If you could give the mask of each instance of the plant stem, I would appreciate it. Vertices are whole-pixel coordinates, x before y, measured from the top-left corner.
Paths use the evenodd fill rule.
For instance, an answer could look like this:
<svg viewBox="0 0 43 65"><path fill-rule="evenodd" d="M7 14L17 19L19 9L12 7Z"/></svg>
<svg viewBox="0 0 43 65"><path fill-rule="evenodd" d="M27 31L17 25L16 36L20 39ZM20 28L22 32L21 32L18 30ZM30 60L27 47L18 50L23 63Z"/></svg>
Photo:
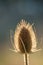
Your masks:
<svg viewBox="0 0 43 65"><path fill-rule="evenodd" d="M26 52L24 55L24 65L29 65L29 56Z"/></svg>

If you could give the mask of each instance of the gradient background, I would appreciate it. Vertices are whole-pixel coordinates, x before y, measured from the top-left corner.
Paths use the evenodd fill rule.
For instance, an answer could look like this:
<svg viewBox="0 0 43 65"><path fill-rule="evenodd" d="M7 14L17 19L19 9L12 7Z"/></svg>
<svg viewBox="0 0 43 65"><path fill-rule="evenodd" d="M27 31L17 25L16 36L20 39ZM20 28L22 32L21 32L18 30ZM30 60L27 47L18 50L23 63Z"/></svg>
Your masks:
<svg viewBox="0 0 43 65"><path fill-rule="evenodd" d="M34 24L33 28L34 26L36 28L37 42L37 46L38 48L42 48L43 49L43 1L41 0L17 0L19 1L15 0L0 0L0 65L24 65L23 59L23 55L18 53L14 53L10 51L9 50L10 47L13 48L10 42L10 30L11 28L14 32L15 30L15 28L18 22L20 22L21 19L24 19L32 24L33 22ZM43 50L41 51L37 52L33 54L30 54L30 65L43 65Z"/></svg>

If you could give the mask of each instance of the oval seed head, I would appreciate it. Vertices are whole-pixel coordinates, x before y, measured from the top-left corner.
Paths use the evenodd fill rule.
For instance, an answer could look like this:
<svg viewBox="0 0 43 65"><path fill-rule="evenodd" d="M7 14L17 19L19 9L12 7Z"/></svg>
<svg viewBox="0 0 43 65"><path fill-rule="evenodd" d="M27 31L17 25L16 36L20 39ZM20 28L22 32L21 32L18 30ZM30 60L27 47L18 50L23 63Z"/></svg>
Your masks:
<svg viewBox="0 0 43 65"><path fill-rule="evenodd" d="M32 27L33 26L29 24L31 23L27 23L25 20L21 20L21 22L17 25L14 35L14 43L18 51L23 52L21 53L25 53L25 49L27 53L31 53L29 52L32 51L35 47L36 49L36 37ZM24 49L24 47L25 47L25 48Z"/></svg>

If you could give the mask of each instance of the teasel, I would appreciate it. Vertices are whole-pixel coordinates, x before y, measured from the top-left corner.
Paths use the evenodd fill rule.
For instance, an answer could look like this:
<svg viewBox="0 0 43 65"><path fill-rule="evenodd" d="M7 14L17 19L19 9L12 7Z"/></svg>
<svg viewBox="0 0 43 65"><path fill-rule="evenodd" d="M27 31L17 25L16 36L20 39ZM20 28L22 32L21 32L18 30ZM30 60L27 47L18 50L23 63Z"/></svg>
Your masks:
<svg viewBox="0 0 43 65"><path fill-rule="evenodd" d="M20 22L21 23L18 23L13 36L14 42L12 40L12 35L10 35L11 41L12 45L13 43L14 50L10 49L12 51L23 54L24 58L24 65L29 65L29 54L32 53L36 52L37 51L41 50L42 49L37 49L36 46L37 46L37 42L35 33L33 29L33 26L34 24L31 25L29 22L27 23L28 22L22 19ZM14 31L9 32L12 34L13 32Z"/></svg>

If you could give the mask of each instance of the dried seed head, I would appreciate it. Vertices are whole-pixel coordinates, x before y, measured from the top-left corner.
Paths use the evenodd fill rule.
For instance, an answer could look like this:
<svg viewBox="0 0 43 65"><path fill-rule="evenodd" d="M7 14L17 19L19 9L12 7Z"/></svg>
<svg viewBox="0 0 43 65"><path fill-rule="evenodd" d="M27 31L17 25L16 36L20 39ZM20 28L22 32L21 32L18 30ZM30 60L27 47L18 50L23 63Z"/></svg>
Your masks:
<svg viewBox="0 0 43 65"><path fill-rule="evenodd" d="M21 20L20 24L18 24L16 30L15 29L14 39L14 43L18 51L23 52L21 53L25 53L25 52L22 42L23 41L27 54L28 53L35 48L36 48L36 37L32 27L32 25L31 25L24 20ZM20 39L21 37L22 41Z"/></svg>

